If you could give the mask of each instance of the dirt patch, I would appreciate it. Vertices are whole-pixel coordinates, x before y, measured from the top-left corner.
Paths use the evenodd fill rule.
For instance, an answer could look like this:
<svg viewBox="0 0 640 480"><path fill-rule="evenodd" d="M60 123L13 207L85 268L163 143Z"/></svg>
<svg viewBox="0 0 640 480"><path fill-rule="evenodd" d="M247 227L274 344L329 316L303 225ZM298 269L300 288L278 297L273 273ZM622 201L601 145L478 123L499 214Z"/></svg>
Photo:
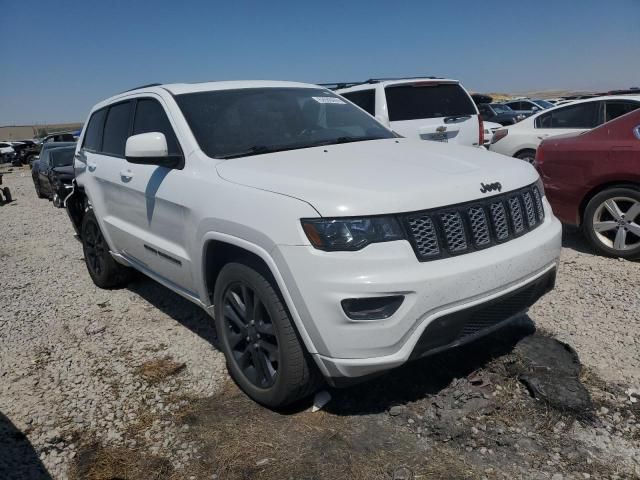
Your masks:
<svg viewBox="0 0 640 480"><path fill-rule="evenodd" d="M116 447L104 447L97 444L91 444L80 448L74 465L70 473L71 479L94 480L136 480L140 479L157 480L166 479L172 476L173 468L167 459L147 454L143 451Z"/></svg>
<svg viewBox="0 0 640 480"><path fill-rule="evenodd" d="M220 396L198 402L182 415L182 420L203 447L201 464L191 473L195 476L214 473L225 479L281 479L285 478L304 479L351 479L406 478L406 471L415 472L415 465L424 465L424 471L439 476L451 474L456 478L474 478L473 473L477 471L454 456L443 453L427 463L424 458L428 448L416 444L416 437L409 431L396 428L386 419L386 415L341 416L322 411L313 414L308 410L293 414L272 412L252 402L230 383Z"/></svg>
<svg viewBox="0 0 640 480"><path fill-rule="evenodd" d="M149 382L159 382L182 371L185 367L184 363L175 361L170 357L166 357L161 359L156 359L145 362L138 368L138 373Z"/></svg>
<svg viewBox="0 0 640 480"><path fill-rule="evenodd" d="M484 340L409 364L377 379L349 389L331 390L332 400L321 412L312 413L307 402L284 412L273 412L251 401L230 381L217 396L201 399L175 398L183 408L163 416L143 415L129 433L138 440L139 450L128 450L128 455L141 455L123 478L137 479L150 478L145 469L140 470L138 462L159 462L158 458L144 455L145 431L158 422L171 420L184 436L181 441L197 447L190 460L172 472L164 472L166 478L273 479L308 480L454 478L523 478L546 479L559 475L566 479L595 478L632 478L640 472L637 417L631 402L625 403L624 391L610 386L608 391L599 390L602 384L593 372L582 370L579 359L571 349L549 337L532 333L529 325L525 322L513 325ZM539 374L560 378L571 377L594 398L591 416L574 410L554 398L557 390L547 389L547 398L534 397L521 380L523 374ZM113 451L99 452L95 462L108 472L123 461ZM102 478L86 467L78 478ZM150 468L165 468L161 461ZM586 388L579 379L589 379Z"/></svg>

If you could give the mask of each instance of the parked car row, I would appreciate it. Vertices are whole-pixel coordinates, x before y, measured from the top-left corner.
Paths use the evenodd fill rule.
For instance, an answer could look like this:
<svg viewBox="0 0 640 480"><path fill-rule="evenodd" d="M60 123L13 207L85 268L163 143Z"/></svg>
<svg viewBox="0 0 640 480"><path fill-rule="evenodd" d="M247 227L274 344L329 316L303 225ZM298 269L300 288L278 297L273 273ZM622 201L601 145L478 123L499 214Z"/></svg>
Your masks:
<svg viewBox="0 0 640 480"><path fill-rule="evenodd" d="M607 96L575 101L569 104L559 106L544 110L515 124L496 131L494 135L490 146L490 150L512 157L518 158L533 163L535 159L537 148L541 141L548 137L568 133L580 133L601 125L640 107L640 95L634 96Z"/></svg>
<svg viewBox="0 0 640 480"><path fill-rule="evenodd" d="M73 168L73 159L76 143L74 142L50 142L43 145L38 159L33 162L31 172L36 194L40 198L46 198L53 201L55 207L63 207L63 201L71 191L71 183L74 177Z"/></svg>
<svg viewBox="0 0 640 480"><path fill-rule="evenodd" d="M71 142L75 142L76 139L72 133L63 132L48 135L40 139L18 140L6 141L0 142L0 163L11 162L13 166L30 165L37 159L42 145L50 143Z"/></svg>

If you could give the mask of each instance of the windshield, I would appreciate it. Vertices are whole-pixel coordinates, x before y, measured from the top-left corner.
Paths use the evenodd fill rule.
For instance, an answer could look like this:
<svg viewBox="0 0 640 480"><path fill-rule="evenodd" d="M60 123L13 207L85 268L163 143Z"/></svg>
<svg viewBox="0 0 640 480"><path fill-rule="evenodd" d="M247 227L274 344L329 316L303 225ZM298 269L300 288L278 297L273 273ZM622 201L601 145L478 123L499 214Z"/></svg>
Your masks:
<svg viewBox="0 0 640 480"><path fill-rule="evenodd" d="M555 106L555 105L547 101L539 99L537 99L532 101L544 109L550 108Z"/></svg>
<svg viewBox="0 0 640 480"><path fill-rule="evenodd" d="M230 158L324 145L389 138L393 138L394 134L365 113L326 89L302 88L251 88L200 92L177 95L176 99L201 149L209 156L215 158Z"/></svg>
<svg viewBox="0 0 640 480"><path fill-rule="evenodd" d="M513 111L509 106L501 104L493 104L491 105L493 109L497 114L506 113L512 113Z"/></svg>

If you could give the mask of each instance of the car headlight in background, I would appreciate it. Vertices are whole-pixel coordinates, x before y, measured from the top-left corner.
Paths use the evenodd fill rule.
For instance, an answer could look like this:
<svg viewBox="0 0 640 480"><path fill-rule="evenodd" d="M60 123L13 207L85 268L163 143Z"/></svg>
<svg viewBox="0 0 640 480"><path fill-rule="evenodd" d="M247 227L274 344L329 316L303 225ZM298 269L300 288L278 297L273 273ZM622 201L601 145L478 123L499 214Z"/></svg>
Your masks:
<svg viewBox="0 0 640 480"><path fill-rule="evenodd" d="M375 216L377 217L353 218L311 219L301 219L302 226L310 242L315 248L328 251L348 251L359 250L370 244L404 239L405 235L397 219L390 216Z"/></svg>

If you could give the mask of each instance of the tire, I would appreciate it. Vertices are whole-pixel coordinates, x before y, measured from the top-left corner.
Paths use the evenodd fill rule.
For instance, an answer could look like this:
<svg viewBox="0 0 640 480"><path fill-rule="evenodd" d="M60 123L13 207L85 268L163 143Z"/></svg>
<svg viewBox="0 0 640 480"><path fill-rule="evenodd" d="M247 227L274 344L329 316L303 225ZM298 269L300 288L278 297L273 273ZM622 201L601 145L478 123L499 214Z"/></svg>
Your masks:
<svg viewBox="0 0 640 480"><path fill-rule="evenodd" d="M34 184L37 197L42 199L47 198L42 192L41 189L39 182L39 181L34 178Z"/></svg>
<svg viewBox="0 0 640 480"><path fill-rule="evenodd" d="M528 149L517 153L514 157L524 161L526 161L533 165L535 162L536 151L532 149Z"/></svg>
<svg viewBox="0 0 640 480"><path fill-rule="evenodd" d="M603 255L628 259L640 258L640 189L632 187L617 187L607 189L595 195L588 203L585 209L582 228L584 234L596 251Z"/></svg>
<svg viewBox="0 0 640 480"><path fill-rule="evenodd" d="M12 201L12 197L10 191L8 187L4 187L2 190L4 196L4 200L7 204L8 203Z"/></svg>
<svg viewBox="0 0 640 480"><path fill-rule="evenodd" d="M258 266L241 263L227 263L220 272L214 289L215 322L221 347L226 357L229 373L239 387L254 401L271 408L280 408L311 395L321 384L321 376L301 343L290 316L270 275ZM249 307L250 313L246 314L248 305L256 308Z"/></svg>
<svg viewBox="0 0 640 480"><path fill-rule="evenodd" d="M81 231L81 236L85 261L89 273L95 285L101 288L108 289L122 287L130 281L133 273L131 269L116 262L111 255L108 246L93 212L94 211L90 209L85 212L82 222Z"/></svg>

